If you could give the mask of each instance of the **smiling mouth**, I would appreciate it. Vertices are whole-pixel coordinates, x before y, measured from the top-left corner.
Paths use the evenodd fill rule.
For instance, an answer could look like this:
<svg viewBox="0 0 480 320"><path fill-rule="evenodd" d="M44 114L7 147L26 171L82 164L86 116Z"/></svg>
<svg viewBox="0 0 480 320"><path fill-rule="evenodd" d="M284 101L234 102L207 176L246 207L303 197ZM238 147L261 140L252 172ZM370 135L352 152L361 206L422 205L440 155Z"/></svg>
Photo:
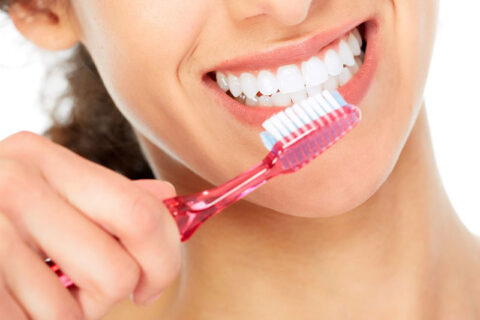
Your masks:
<svg viewBox="0 0 480 320"><path fill-rule="evenodd" d="M293 64L283 65L273 69L250 70L245 72L223 71L215 71L208 74L227 95L240 103L250 107L287 107L295 103L299 103L311 96L320 93L324 90L336 90L350 81L363 65L366 47L366 43L359 26L321 49L318 53L305 60Z"/></svg>
<svg viewBox="0 0 480 320"><path fill-rule="evenodd" d="M206 85L226 109L238 119L244 123L260 127L261 123L275 113L318 93L324 90L338 90L350 104L358 104L366 93L374 76L377 62L377 47L376 43L377 23L374 18L363 22L354 22L339 28L318 34L306 40L299 42L270 51L227 61L205 73L203 78Z"/></svg>

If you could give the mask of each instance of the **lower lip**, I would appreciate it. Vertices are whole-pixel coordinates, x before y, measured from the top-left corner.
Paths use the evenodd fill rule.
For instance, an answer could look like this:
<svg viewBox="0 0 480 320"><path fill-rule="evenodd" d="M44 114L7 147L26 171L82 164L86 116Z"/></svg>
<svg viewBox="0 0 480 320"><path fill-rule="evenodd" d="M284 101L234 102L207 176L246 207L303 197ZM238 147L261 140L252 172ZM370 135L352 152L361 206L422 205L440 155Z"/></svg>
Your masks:
<svg viewBox="0 0 480 320"><path fill-rule="evenodd" d="M349 82L338 89L340 93L349 104L359 105L363 98L366 94L372 82L375 73L378 60L378 50L376 38L377 32L377 24L373 21L365 22L365 37L367 44L367 48L365 53L364 62L361 68ZM273 115L283 110L288 107L250 107L240 103L226 94L225 92L221 90L215 81L208 76L204 76L204 83L220 101L220 102L236 119L245 124L254 127L261 128L262 123Z"/></svg>

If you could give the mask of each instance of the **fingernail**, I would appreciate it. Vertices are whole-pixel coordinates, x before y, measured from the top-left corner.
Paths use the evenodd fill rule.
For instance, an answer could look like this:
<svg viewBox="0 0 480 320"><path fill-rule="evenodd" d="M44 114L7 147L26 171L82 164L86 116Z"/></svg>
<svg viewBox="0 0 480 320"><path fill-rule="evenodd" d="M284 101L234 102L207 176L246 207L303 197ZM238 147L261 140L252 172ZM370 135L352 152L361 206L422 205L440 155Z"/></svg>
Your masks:
<svg viewBox="0 0 480 320"><path fill-rule="evenodd" d="M159 299L162 294L158 294L158 295L151 297L153 298L148 299L145 301L145 305L149 305L156 301L158 299Z"/></svg>
<svg viewBox="0 0 480 320"><path fill-rule="evenodd" d="M175 193L176 191L176 190L175 186L171 183L167 181L165 181L171 188Z"/></svg>
<svg viewBox="0 0 480 320"><path fill-rule="evenodd" d="M130 300L136 304L147 305L149 305L157 300L163 294L161 293L156 295L150 298L145 300L140 297L134 295L134 293L131 293L130 296Z"/></svg>

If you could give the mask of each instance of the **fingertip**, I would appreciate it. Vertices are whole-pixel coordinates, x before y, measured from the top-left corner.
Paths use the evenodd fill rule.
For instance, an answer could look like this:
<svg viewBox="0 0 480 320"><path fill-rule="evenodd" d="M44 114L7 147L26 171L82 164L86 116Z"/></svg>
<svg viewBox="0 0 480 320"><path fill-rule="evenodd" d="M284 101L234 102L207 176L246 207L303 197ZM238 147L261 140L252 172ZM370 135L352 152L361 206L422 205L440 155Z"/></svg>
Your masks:
<svg viewBox="0 0 480 320"><path fill-rule="evenodd" d="M181 255L180 248L174 248L168 245L164 249L159 249L154 261L152 261L144 268L144 272L130 298L135 304L146 305L153 303L156 300L165 292L177 285L180 278L181 270ZM177 231L174 241L180 243Z"/></svg>
<svg viewBox="0 0 480 320"><path fill-rule="evenodd" d="M177 195L176 190L173 184L167 181L164 181L167 187L170 188L170 191L169 191L172 197L176 195L176 193Z"/></svg>
<svg viewBox="0 0 480 320"><path fill-rule="evenodd" d="M154 296L150 298L145 301L144 305L149 305L153 303L159 299L162 295L162 293L159 294Z"/></svg>
<svg viewBox="0 0 480 320"><path fill-rule="evenodd" d="M151 179L142 179L132 181L144 189L148 191L158 198L163 199L161 200L168 198L176 196L176 190L172 183L166 181Z"/></svg>
<svg viewBox="0 0 480 320"><path fill-rule="evenodd" d="M138 294L132 293L130 296L131 301L136 304L139 305L146 306L150 305L159 299L163 294L163 292L156 294L149 296L139 293Z"/></svg>

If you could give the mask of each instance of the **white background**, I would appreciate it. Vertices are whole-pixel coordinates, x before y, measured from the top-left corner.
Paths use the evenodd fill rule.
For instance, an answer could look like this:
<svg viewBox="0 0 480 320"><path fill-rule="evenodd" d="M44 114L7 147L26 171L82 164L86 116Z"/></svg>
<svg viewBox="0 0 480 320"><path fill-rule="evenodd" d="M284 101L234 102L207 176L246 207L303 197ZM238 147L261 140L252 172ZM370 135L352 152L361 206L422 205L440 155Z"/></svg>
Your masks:
<svg viewBox="0 0 480 320"><path fill-rule="evenodd" d="M478 17L480 3L476 0L441 1L439 26L435 51L425 95L436 155L441 175L450 198L461 219L471 231L480 234L480 104L479 100L480 52L479 41L480 21ZM46 57L22 39L6 19L0 16L0 140L17 131L24 129L39 133L48 126L48 118L41 109L38 99ZM61 87L63 82L59 81L55 87Z"/></svg>

